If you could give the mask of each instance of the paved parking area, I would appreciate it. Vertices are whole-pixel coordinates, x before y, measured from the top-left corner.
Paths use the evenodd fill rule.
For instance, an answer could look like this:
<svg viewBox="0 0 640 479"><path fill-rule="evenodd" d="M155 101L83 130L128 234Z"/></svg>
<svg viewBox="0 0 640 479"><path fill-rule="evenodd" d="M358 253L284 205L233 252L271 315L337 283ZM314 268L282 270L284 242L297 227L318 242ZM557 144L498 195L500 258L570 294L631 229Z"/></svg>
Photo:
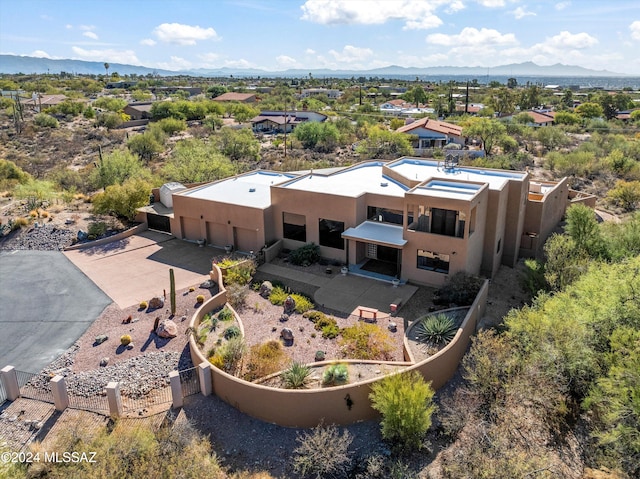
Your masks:
<svg viewBox="0 0 640 479"><path fill-rule="evenodd" d="M165 289L168 294L170 288L169 281L169 269L173 267L177 290L197 285L208 279L212 258L224 252L216 248L202 247L178 239L172 236L152 231L145 231L138 234L100 246L66 252L63 254L82 271L121 308L128 307L162 294Z"/></svg>
<svg viewBox="0 0 640 479"><path fill-rule="evenodd" d="M20 371L38 372L70 347L76 341L111 302L110 298L105 294L61 253L56 251L10 251L0 253L0 368L10 364Z"/></svg>

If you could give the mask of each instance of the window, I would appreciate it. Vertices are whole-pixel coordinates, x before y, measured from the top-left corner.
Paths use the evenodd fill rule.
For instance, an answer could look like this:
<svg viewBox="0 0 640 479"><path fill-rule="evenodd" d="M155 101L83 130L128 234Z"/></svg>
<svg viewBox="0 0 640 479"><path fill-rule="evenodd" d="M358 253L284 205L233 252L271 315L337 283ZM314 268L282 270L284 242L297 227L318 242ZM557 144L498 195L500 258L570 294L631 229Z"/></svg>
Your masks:
<svg viewBox="0 0 640 479"><path fill-rule="evenodd" d="M477 207L474 207L471 212L471 215L469 229L469 236L470 236L474 233L476 225L476 213Z"/></svg>
<svg viewBox="0 0 640 479"><path fill-rule="evenodd" d="M431 233L452 236L456 236L456 223L457 211L437 208L432 208L432 212Z"/></svg>
<svg viewBox="0 0 640 479"><path fill-rule="evenodd" d="M449 273L449 255L444 254L440 254L433 252L419 249L417 252L417 268L420 269L433 271L441 273Z"/></svg>
<svg viewBox="0 0 640 479"><path fill-rule="evenodd" d="M338 249L344 249L344 241L341 235L344 231L344 222L336 221L325 219L319 219L319 244L322 246Z"/></svg>
<svg viewBox="0 0 640 479"><path fill-rule="evenodd" d="M304 242L306 242L306 219L304 215L301 215L283 212L283 238Z"/></svg>
<svg viewBox="0 0 640 479"><path fill-rule="evenodd" d="M372 206L368 206L367 211L367 218L372 221L402 225L403 223L403 212L399 210L396 210Z"/></svg>

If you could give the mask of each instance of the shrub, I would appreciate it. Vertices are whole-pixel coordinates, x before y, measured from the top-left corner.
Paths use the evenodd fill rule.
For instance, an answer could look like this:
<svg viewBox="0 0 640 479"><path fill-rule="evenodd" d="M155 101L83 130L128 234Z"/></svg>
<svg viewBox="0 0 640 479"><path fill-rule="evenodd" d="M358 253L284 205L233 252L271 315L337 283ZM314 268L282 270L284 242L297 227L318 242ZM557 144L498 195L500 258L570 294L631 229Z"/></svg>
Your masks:
<svg viewBox="0 0 640 479"><path fill-rule="evenodd" d="M322 381L323 385L328 386L342 384L348 382L348 370L346 364L338 363L329 365L325 371L324 370Z"/></svg>
<svg viewBox="0 0 640 479"><path fill-rule="evenodd" d="M225 275L224 281L226 285L234 284L245 285L250 283L256 270L256 263L252 260L241 260L226 266L224 263L228 260L225 260L217 265L221 268L227 268Z"/></svg>
<svg viewBox="0 0 640 479"><path fill-rule="evenodd" d="M139 309L144 310L148 308L148 303L145 301L141 301L139 305Z"/></svg>
<svg viewBox="0 0 640 479"><path fill-rule="evenodd" d="M218 313L218 319L221 321L229 321L234 319L234 316L232 312L229 308L225 307Z"/></svg>
<svg viewBox="0 0 640 479"><path fill-rule="evenodd" d="M244 380L251 381L263 377L276 372L282 370L288 359L288 357L281 342L276 340L271 340L266 343L255 345L250 348L246 362L247 371L244 375Z"/></svg>
<svg viewBox="0 0 640 479"><path fill-rule="evenodd" d="M342 338L340 345L343 356L353 359L372 360L391 360L393 347L391 340L385 330L378 326L373 324L359 322L355 325L341 330Z"/></svg>
<svg viewBox="0 0 640 479"><path fill-rule="evenodd" d="M333 339L340 334L340 330L334 317L327 316L323 313L319 312L315 312L310 315L310 319L314 322L314 328L317 330L322 332L322 337L326 339Z"/></svg>
<svg viewBox="0 0 640 479"><path fill-rule="evenodd" d="M301 389L305 388L309 380L309 377L311 373L311 369L303 363L297 362L293 362L288 369L283 372L282 377L283 384L286 389Z"/></svg>
<svg viewBox="0 0 640 479"><path fill-rule="evenodd" d="M381 431L383 438L404 449L416 448L420 446L426 432L431 425L431 417L436 408L433 402L434 391L429 384L425 382L421 375L415 371L390 375L372 384L370 398L373 408L382 414Z"/></svg>
<svg viewBox="0 0 640 479"><path fill-rule="evenodd" d="M59 124L58 120L52 116L44 113L40 113L35 116L34 121L35 124L40 127L51 128L58 128Z"/></svg>
<svg viewBox="0 0 640 479"><path fill-rule="evenodd" d="M319 246L313 243L309 243L293 251L289 255L289 261L295 265L308 266L315 263L319 261L320 255L319 251Z"/></svg>
<svg viewBox="0 0 640 479"><path fill-rule="evenodd" d="M283 305L288 295L284 288L280 286L274 286L271 292L269 297L269 301L274 305L279 305L279 306Z"/></svg>
<svg viewBox="0 0 640 479"><path fill-rule="evenodd" d="M326 316L323 312L314 310L312 311L304 312L303 317L308 319L314 323L315 323L321 319L326 317Z"/></svg>
<svg viewBox="0 0 640 479"><path fill-rule="evenodd" d="M449 343L455 336L457 329L452 319L445 314L441 313L422 318L416 327L416 333L418 341L429 342L436 344L445 345Z"/></svg>
<svg viewBox="0 0 640 479"><path fill-rule="evenodd" d="M196 302L200 304L203 303L205 298L204 295L198 295L196 298Z"/></svg>
<svg viewBox="0 0 640 479"><path fill-rule="evenodd" d="M193 287L189 287L188 291L190 292L194 292L195 291L195 287L191 286Z"/></svg>
<svg viewBox="0 0 640 479"><path fill-rule="evenodd" d="M318 478L325 477L341 477L346 476L351 468L351 456L348 450L354 437L346 429L341 435L336 425L325 426L321 424L309 432L305 431L297 437L298 447L294 450L293 463L293 469L304 477L311 476Z"/></svg>
<svg viewBox="0 0 640 479"><path fill-rule="evenodd" d="M130 335L126 334L127 335L123 335L120 337L120 341L122 346L126 346L130 344L132 339Z"/></svg>
<svg viewBox="0 0 640 479"><path fill-rule="evenodd" d="M246 303L246 300L249 289L248 285L232 284L227 287L227 300L231 306L236 309L240 309L244 307Z"/></svg>
<svg viewBox="0 0 640 479"><path fill-rule="evenodd" d="M105 234L107 230L107 225L105 222L99 221L101 222L93 222L89 223L87 233L94 236L99 237Z"/></svg>
<svg viewBox="0 0 640 479"><path fill-rule="evenodd" d="M246 346L244 341L240 336L234 337L217 349L214 355L210 360L211 364L228 373L233 374L237 371L241 363L241 361L246 351Z"/></svg>
<svg viewBox="0 0 640 479"><path fill-rule="evenodd" d="M312 301L304 295L295 293L289 293L281 286L274 286L269 297L269 300L272 304L282 306L285 302L288 296L291 296L294 300L296 304L295 311L301 314L311 310L314 306Z"/></svg>
<svg viewBox="0 0 640 479"><path fill-rule="evenodd" d="M228 340L233 339L231 338L239 337L241 333L239 328L238 327L238 326L233 325L224 330L223 335L224 338Z"/></svg>
<svg viewBox="0 0 640 479"><path fill-rule="evenodd" d="M447 283L438 290L434 299L437 304L455 304L459 306L464 306L471 305L475 299L483 284L483 280L463 271L454 274Z"/></svg>

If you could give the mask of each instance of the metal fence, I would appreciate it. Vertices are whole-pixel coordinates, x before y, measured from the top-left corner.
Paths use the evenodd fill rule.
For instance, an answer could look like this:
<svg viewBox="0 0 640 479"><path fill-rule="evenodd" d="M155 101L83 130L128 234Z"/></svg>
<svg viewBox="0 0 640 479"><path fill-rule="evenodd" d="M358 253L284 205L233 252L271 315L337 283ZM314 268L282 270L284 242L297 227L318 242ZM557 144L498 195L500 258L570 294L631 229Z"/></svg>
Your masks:
<svg viewBox="0 0 640 479"><path fill-rule="evenodd" d="M50 377L45 374L33 373L16 370L17 379L20 390L21 397L43 401L44 402L53 403L53 397L49 383Z"/></svg>
<svg viewBox="0 0 640 479"><path fill-rule="evenodd" d="M108 399L105 394L104 396L100 395L88 397L78 396L69 394L68 399L69 397L69 407L71 408L88 411L105 414L109 414L109 406Z"/></svg>
<svg viewBox="0 0 640 479"><path fill-rule="evenodd" d="M5 389L4 390L4 385L2 381L0 381L0 407L7 399L7 395Z"/></svg>
<svg viewBox="0 0 640 479"><path fill-rule="evenodd" d="M183 397L187 397L193 395L198 394L201 390L197 367L193 367L191 368L179 371L180 382L182 387L182 391Z"/></svg>
<svg viewBox="0 0 640 479"><path fill-rule="evenodd" d="M162 389L156 389L150 392L146 395L139 398L134 398L122 395L122 407L125 412L149 410L157 406L173 402L171 391L171 387L169 386Z"/></svg>

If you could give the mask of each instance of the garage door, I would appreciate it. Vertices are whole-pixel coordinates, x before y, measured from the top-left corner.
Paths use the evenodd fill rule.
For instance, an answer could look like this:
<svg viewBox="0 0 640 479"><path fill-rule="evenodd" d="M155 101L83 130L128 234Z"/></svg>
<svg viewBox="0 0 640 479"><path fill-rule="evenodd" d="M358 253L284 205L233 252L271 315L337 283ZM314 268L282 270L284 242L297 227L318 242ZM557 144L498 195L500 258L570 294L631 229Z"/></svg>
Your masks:
<svg viewBox="0 0 640 479"><path fill-rule="evenodd" d="M257 243L257 232L254 230L239 228L234 228L235 248L240 251L247 252L252 251L256 251L259 249Z"/></svg>
<svg viewBox="0 0 640 479"><path fill-rule="evenodd" d="M154 230L170 233L171 232L170 227L170 220L168 216L164 216L160 215L147 213L148 228Z"/></svg>
<svg viewBox="0 0 640 479"><path fill-rule="evenodd" d="M191 240L196 240L201 239L200 221L194 218L180 217L182 233L183 238Z"/></svg>
<svg viewBox="0 0 640 479"><path fill-rule="evenodd" d="M225 245L229 244L227 237L227 225L210 222L206 222L207 232L207 242L212 245L220 247L224 247Z"/></svg>

